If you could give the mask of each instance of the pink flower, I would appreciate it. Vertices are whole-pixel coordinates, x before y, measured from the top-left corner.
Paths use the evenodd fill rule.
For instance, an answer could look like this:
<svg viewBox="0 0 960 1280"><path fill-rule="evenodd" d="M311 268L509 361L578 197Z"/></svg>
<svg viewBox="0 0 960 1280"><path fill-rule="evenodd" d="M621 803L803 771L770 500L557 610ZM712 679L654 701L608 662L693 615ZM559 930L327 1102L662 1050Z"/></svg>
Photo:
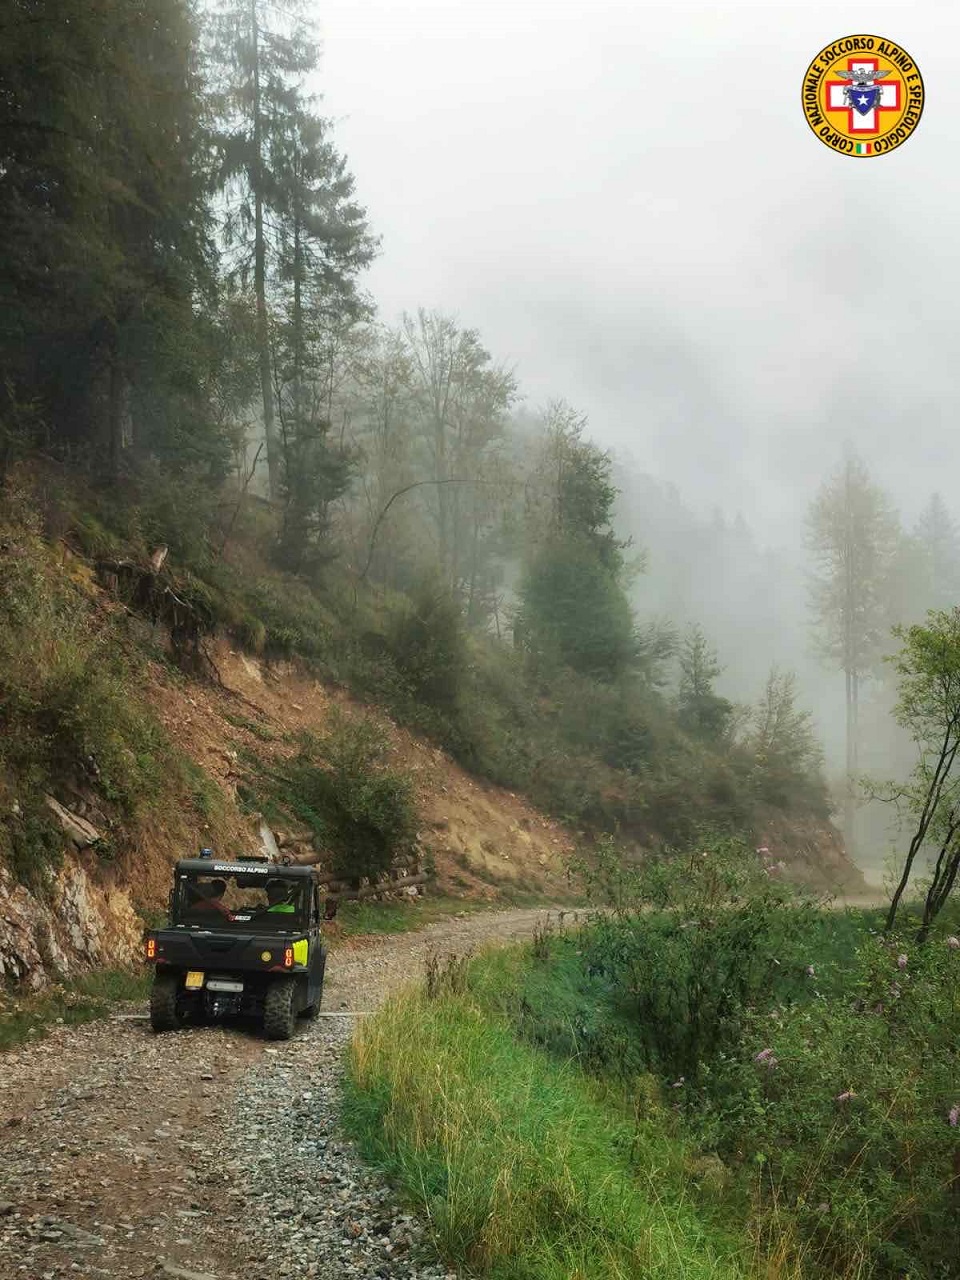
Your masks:
<svg viewBox="0 0 960 1280"><path fill-rule="evenodd" d="M771 1048L765 1048L757 1053L754 1057L754 1062L761 1063L765 1061L771 1056L773 1052Z"/></svg>
<svg viewBox="0 0 960 1280"><path fill-rule="evenodd" d="M900 953L897 958L897 965L898 969L903 970L907 967L908 957L906 954Z"/></svg>
<svg viewBox="0 0 960 1280"><path fill-rule="evenodd" d="M960 949L960 938L954 935L952 935L946 938L946 945L951 949Z"/></svg>
<svg viewBox="0 0 960 1280"><path fill-rule="evenodd" d="M954 1105L950 1110L948 1114L948 1121L951 1127L957 1127L960 1122L960 1106Z"/></svg>
<svg viewBox="0 0 960 1280"><path fill-rule="evenodd" d="M846 1102L857 1096L854 1090L850 1089L836 1095L834 1100L838 1102Z"/></svg>

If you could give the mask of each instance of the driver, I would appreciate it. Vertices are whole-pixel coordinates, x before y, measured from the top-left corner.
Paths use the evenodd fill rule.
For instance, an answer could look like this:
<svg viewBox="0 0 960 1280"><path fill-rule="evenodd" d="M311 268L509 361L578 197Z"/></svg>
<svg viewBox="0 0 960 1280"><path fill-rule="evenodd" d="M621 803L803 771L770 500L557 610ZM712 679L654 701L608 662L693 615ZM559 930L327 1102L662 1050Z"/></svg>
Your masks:
<svg viewBox="0 0 960 1280"><path fill-rule="evenodd" d="M294 914L296 909L293 901L294 891L294 886L279 879L270 879L265 886L269 906L265 909L265 914Z"/></svg>

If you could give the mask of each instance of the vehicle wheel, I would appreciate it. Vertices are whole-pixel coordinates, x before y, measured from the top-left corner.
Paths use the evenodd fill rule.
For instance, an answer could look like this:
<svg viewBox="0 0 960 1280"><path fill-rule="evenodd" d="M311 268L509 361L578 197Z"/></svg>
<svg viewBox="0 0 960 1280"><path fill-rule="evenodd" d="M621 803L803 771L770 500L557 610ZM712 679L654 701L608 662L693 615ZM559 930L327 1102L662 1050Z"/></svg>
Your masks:
<svg viewBox="0 0 960 1280"><path fill-rule="evenodd" d="M287 1040L292 1036L296 1022L295 1001L295 983L290 979L278 979L271 984L265 995L263 1023L266 1038L273 1040Z"/></svg>
<svg viewBox="0 0 960 1280"><path fill-rule="evenodd" d="M159 1033L178 1029L183 1024L177 1008L179 980L176 974L163 974L155 976L151 991L150 1002L150 1020L153 1031Z"/></svg>

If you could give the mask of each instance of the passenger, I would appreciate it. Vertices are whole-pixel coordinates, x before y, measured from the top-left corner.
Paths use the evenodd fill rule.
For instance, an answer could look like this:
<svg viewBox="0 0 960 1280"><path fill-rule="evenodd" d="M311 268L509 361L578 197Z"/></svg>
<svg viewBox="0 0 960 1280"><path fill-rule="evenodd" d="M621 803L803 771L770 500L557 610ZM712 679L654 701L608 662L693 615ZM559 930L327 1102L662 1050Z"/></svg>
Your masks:
<svg viewBox="0 0 960 1280"><path fill-rule="evenodd" d="M191 911L209 913L216 912L232 919L232 913L223 901L223 896L227 888L227 882L222 879L216 879L206 883L198 883L192 887L198 895L198 900L191 905Z"/></svg>

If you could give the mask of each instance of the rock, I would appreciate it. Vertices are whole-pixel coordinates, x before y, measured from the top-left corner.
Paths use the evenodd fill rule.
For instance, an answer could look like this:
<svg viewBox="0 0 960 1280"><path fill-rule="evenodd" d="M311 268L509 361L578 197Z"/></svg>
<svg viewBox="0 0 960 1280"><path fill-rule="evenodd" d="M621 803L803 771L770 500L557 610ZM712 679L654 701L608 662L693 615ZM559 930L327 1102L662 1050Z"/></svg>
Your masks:
<svg viewBox="0 0 960 1280"><path fill-rule="evenodd" d="M206 1272L202 1273L185 1269L162 1260L160 1264L160 1269L163 1274L176 1278L176 1280L217 1280L217 1276L212 1273Z"/></svg>

